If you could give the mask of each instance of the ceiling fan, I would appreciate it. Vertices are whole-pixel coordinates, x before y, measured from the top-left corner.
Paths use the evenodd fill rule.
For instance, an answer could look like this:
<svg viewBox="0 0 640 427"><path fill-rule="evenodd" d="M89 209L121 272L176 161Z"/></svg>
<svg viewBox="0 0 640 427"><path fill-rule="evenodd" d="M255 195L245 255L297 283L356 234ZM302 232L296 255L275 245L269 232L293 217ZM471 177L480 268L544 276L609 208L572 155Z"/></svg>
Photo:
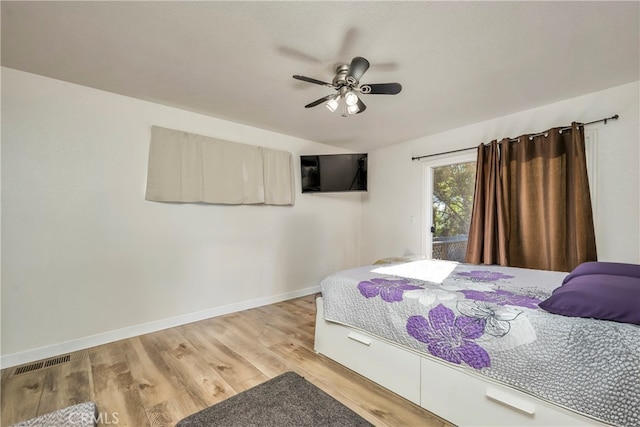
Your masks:
<svg viewBox="0 0 640 427"><path fill-rule="evenodd" d="M335 112L342 104L342 116L346 117L353 114L359 114L365 110L366 106L356 93L365 94L378 94L393 95L398 94L403 87L398 83L363 84L359 86L359 81L370 66L369 62L363 57L354 57L350 64L342 64L337 66L336 70L336 74L331 83L324 82L316 79L294 74L293 78L299 80L328 87L337 91L337 94L331 94L305 105L305 108L311 108L324 103L330 111Z"/></svg>

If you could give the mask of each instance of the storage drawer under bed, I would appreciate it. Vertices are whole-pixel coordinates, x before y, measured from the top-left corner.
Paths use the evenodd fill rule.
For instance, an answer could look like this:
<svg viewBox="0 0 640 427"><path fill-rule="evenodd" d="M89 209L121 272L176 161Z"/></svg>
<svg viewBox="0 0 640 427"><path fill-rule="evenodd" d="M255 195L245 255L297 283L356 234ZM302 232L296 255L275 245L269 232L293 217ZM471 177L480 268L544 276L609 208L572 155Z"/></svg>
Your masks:
<svg viewBox="0 0 640 427"><path fill-rule="evenodd" d="M591 419L550 404L532 396L465 372L432 359L424 357L421 362L421 406L460 426L570 426L603 425Z"/></svg>
<svg viewBox="0 0 640 427"><path fill-rule="evenodd" d="M316 323L316 329L315 350L418 405L420 405L420 356L402 349L397 346L372 337L340 324L324 321ZM321 311L321 303L317 307ZM317 319L322 319L320 313Z"/></svg>

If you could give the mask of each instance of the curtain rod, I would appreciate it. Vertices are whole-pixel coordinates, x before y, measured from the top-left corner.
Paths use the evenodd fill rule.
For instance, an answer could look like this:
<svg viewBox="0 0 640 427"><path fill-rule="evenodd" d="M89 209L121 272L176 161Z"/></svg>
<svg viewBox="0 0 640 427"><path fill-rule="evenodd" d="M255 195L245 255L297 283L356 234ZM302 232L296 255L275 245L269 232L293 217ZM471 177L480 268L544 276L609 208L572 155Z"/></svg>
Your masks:
<svg viewBox="0 0 640 427"><path fill-rule="evenodd" d="M454 150L432 154L414 157L411 158L412 161L419 160L425 158L454 153L472 150L478 148L477 147L472 147ZM618 113L613 116L585 123L578 123L578 126L585 126L603 122L605 125L610 120L617 120L619 117ZM532 137L537 136L543 135L547 132L543 132L539 133L531 134ZM560 128L560 132L571 129L571 126ZM515 142L519 139L510 139L511 142Z"/></svg>

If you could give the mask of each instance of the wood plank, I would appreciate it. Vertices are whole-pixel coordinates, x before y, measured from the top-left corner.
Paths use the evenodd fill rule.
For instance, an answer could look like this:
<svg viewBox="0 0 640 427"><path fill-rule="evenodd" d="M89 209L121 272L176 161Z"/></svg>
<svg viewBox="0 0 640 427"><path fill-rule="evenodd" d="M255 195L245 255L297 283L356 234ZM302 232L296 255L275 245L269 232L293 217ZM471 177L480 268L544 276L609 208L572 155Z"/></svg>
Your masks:
<svg viewBox="0 0 640 427"><path fill-rule="evenodd" d="M262 328L268 328L269 335L280 336L284 335L287 338L293 338L297 341L299 345L308 346L313 343L315 330L315 319L309 320L307 316L299 312L277 307L272 310L268 310L261 306L247 314L256 320L256 322L260 322ZM270 345L268 342L260 341L265 345Z"/></svg>
<svg viewBox="0 0 640 427"><path fill-rule="evenodd" d="M150 425L144 406L125 357L123 346L126 344L122 341L93 348L90 352L94 389L94 396L101 420L118 420L118 426L124 426L141 427Z"/></svg>
<svg viewBox="0 0 640 427"><path fill-rule="evenodd" d="M285 341L295 341L298 345L310 348L314 338L314 329L305 328L292 322L287 319L280 318L276 312L266 312L260 308L252 310L240 321L235 319L232 326L228 326L237 332L245 336L249 335L248 330L255 329L255 325L259 325L260 332L255 338L258 343L266 347Z"/></svg>
<svg viewBox="0 0 640 427"><path fill-rule="evenodd" d="M175 396L176 394L185 392L182 384L171 375L167 364L154 346L148 345L144 345L139 337L126 340L123 350L133 378L134 385L138 390L141 399L145 408L152 407Z"/></svg>
<svg viewBox="0 0 640 427"><path fill-rule="evenodd" d="M152 340L170 371L183 384L186 391L197 404L202 408L212 405L236 394L236 392L215 369L208 365L203 357L180 332L176 327L165 331L161 334L151 334L141 337L142 340Z"/></svg>
<svg viewBox="0 0 640 427"><path fill-rule="evenodd" d="M61 364L41 371L45 376L44 384L37 415L40 416L66 407L93 400L89 358L86 358Z"/></svg>
<svg viewBox="0 0 640 427"><path fill-rule="evenodd" d="M235 390L242 389L241 384L245 383L248 379L261 375L261 372L252 364L240 355L218 340L213 334L209 334L204 325L201 324L193 325L178 329L184 335L208 364L220 374Z"/></svg>
<svg viewBox="0 0 640 427"><path fill-rule="evenodd" d="M204 409L194 401L189 393L182 393L166 401L157 404L146 410L152 426L170 427L174 427L177 422L190 415Z"/></svg>
<svg viewBox="0 0 640 427"><path fill-rule="evenodd" d="M265 382L269 380L270 378L261 373L261 374L258 375L254 377L250 378L239 384L237 388L238 392L245 391L249 389Z"/></svg>
<svg viewBox="0 0 640 427"><path fill-rule="evenodd" d="M232 349L252 364L261 372L268 377L272 378L290 370L294 370L295 366L291 364L285 359L274 353L258 342L256 334L248 332L246 328L239 329L233 320L225 317L216 322L211 322L207 325L210 327L208 334L218 332L216 335L220 342Z"/></svg>
<svg viewBox="0 0 640 427"><path fill-rule="evenodd" d="M43 391L45 379L44 371L41 370L12 376L2 381L1 388L1 422L3 426L9 425L36 417L41 396Z"/></svg>

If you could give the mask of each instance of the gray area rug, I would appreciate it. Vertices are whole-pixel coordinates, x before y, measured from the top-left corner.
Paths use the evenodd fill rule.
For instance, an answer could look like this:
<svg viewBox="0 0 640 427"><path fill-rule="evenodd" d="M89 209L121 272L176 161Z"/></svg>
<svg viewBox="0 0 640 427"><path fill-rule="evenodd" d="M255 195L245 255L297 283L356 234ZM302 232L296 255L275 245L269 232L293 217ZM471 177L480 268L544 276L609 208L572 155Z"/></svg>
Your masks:
<svg viewBox="0 0 640 427"><path fill-rule="evenodd" d="M294 372L288 372L272 379L181 420L175 427L243 426L276 426L281 427L333 426L337 427L358 426L373 426L354 412Z"/></svg>
<svg viewBox="0 0 640 427"><path fill-rule="evenodd" d="M86 402L55 411L11 426L12 427L57 427L62 426L85 427L95 427L98 413L95 402Z"/></svg>

